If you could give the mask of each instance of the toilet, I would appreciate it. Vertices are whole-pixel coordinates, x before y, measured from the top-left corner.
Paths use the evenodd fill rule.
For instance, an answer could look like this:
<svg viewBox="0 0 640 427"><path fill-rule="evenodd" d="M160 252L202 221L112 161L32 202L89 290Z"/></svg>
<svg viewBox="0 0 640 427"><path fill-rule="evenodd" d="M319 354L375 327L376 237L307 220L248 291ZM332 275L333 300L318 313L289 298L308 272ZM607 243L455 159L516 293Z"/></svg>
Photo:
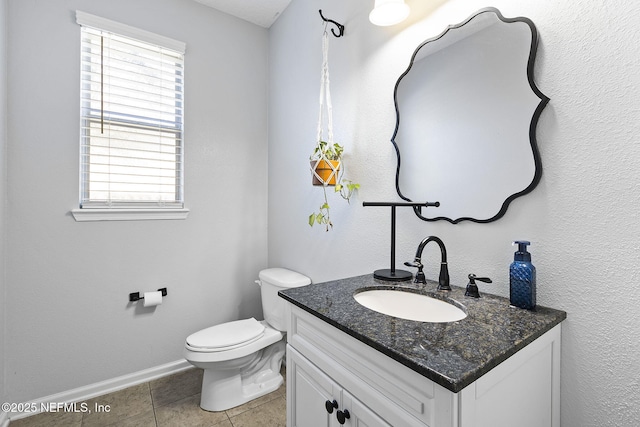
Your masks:
<svg viewBox="0 0 640 427"><path fill-rule="evenodd" d="M254 318L239 320L213 326L194 333L186 338L184 356L189 363L204 370L200 407L208 411L223 411L250 401L278 389L284 383L280 370L285 351L285 335L286 331L285 300L278 296L278 290L308 285L312 282L308 277L293 271L282 268L271 268L260 271L258 283L261 289L262 308L265 320L259 321Z"/></svg>

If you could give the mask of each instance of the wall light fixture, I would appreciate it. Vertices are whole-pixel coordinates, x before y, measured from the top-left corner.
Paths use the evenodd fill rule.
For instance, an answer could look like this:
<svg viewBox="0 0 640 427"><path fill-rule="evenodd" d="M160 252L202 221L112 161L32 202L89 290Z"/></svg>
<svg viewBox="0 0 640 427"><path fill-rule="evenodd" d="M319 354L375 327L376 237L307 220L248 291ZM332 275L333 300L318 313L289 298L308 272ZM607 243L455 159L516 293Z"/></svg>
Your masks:
<svg viewBox="0 0 640 427"><path fill-rule="evenodd" d="M375 4L374 8L369 15L369 19L374 25L383 26L390 26L401 22L409 16L410 7L402 0L375 0Z"/></svg>

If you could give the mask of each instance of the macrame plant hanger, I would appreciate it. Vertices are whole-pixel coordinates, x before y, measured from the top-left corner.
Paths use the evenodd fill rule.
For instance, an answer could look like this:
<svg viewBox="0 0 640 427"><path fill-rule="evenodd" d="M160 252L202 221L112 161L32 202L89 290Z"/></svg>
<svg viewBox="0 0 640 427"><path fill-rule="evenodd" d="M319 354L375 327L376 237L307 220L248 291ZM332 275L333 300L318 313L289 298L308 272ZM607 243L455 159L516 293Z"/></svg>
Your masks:
<svg viewBox="0 0 640 427"><path fill-rule="evenodd" d="M333 133L332 108L330 89L329 71L328 62L328 39L327 24L325 21L325 27L322 39L322 47L323 57L321 73L321 78L319 102L319 112L317 130L317 145L313 156L316 161L311 163L311 169L315 183L321 183L326 190L326 185L333 185L337 182L341 164L340 158L336 159L331 159L326 155L331 152L334 146ZM327 137L327 141L323 140L323 132L325 103L326 101ZM320 169L331 170L327 173L320 174Z"/></svg>

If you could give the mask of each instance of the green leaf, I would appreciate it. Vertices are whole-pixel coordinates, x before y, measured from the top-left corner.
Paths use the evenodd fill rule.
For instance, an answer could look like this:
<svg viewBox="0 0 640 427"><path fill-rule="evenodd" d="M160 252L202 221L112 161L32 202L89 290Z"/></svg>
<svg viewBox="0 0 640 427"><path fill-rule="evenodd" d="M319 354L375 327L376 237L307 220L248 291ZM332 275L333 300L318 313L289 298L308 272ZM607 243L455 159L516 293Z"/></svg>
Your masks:
<svg viewBox="0 0 640 427"><path fill-rule="evenodd" d="M312 213L309 217L309 225L312 226L314 225L315 218L315 214Z"/></svg>

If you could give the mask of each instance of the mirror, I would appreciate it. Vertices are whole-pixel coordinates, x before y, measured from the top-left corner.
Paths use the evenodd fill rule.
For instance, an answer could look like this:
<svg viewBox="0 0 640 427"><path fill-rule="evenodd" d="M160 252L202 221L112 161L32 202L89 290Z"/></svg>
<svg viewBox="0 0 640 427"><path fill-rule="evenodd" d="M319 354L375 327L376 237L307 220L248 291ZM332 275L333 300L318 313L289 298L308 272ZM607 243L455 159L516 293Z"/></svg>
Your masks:
<svg viewBox="0 0 640 427"><path fill-rule="evenodd" d="M487 8L479 11L462 23L447 28L442 34L421 44L414 53L408 68L397 81L394 94L396 110L396 127L392 140L398 156L396 186L399 196L407 201L440 201L440 207L425 209L415 208L416 214L426 221L445 220L455 223L465 220L477 222L491 222L503 216L512 200L530 192L539 182L542 170L535 134L538 118L549 99L537 89L532 76L537 43L537 32L533 23L527 18L506 19L496 8Z"/></svg>

